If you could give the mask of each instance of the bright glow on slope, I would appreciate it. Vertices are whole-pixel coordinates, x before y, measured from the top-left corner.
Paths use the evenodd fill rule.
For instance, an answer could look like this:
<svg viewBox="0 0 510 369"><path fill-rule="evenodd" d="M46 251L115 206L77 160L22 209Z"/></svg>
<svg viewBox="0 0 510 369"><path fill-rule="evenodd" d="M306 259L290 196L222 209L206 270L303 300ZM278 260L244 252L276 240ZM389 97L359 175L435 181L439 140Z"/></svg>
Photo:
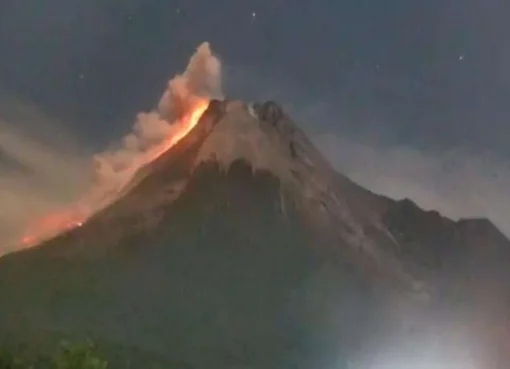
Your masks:
<svg viewBox="0 0 510 369"><path fill-rule="evenodd" d="M209 101L205 99L200 99L196 104L189 114L184 117L178 124L177 129L172 132L172 134L167 137L162 144L150 152L150 158L147 162L153 161L176 144L192 130L197 124L203 114L209 105Z"/></svg>
<svg viewBox="0 0 510 369"><path fill-rule="evenodd" d="M164 153L169 150L188 134L196 126L209 104L208 99L199 99L190 112L173 125L169 135L164 140L161 144L146 153L145 157L135 165L126 169L121 182L113 189L103 190L102 193L98 193L93 190L77 203L65 208L57 210L43 217L28 227L21 239L20 242L23 247L30 247L59 234L80 226L96 211L111 203L122 190L130 181L139 168L155 160ZM100 200L96 207L87 206L84 204L89 204L97 202L89 200L92 195Z"/></svg>

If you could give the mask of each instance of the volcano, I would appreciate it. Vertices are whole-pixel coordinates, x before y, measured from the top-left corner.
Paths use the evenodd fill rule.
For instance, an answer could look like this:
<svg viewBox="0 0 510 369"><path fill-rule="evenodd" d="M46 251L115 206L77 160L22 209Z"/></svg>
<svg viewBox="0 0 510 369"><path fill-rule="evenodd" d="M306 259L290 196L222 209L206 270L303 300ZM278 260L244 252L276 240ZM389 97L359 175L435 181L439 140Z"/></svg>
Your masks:
<svg viewBox="0 0 510 369"><path fill-rule="evenodd" d="M504 326L508 302L510 241L487 219L450 220L433 211L423 211L409 199L397 201L372 193L335 171L277 102L250 103L234 100L212 100L196 125L184 138L156 159L141 167L114 201L75 229L71 229L35 247L6 255L0 259L0 338L9 342L35 342L41 345L58 337L90 337L115 347L116 352L139 352L155 361L176 362L191 368L324 368L365 355L396 331L411 335L421 333L432 315L439 320L462 316L475 326L480 337L495 353L507 335L494 328Z"/></svg>

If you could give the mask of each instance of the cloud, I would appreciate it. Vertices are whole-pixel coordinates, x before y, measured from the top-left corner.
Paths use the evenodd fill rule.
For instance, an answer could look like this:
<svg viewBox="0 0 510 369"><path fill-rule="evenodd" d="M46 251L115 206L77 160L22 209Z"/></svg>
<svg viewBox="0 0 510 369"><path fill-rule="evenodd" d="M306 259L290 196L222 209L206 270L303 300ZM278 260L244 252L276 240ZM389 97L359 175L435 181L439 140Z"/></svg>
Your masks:
<svg viewBox="0 0 510 369"><path fill-rule="evenodd" d="M447 216L455 219L469 217L487 217L507 235L510 236L510 161L491 153L476 153L463 148L438 151L401 146L386 146L354 136L344 136L333 133L331 134L314 134L313 139L319 148L337 169L358 183L376 193L383 194L396 199L409 198L425 209L435 209Z"/></svg>

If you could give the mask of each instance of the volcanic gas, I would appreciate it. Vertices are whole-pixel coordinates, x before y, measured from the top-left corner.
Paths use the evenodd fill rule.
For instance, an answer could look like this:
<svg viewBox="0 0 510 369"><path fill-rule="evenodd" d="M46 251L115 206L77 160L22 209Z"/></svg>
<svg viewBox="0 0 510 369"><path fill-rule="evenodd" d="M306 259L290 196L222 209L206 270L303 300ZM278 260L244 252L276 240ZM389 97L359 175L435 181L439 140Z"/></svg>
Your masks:
<svg viewBox="0 0 510 369"><path fill-rule="evenodd" d="M160 100L156 112L140 113L131 133L124 137L120 147L100 153L94 157L95 167L94 179L88 191L70 205L56 210L29 224L21 236L20 243L22 247L30 247L84 224L93 214L114 201L140 168L155 160L174 146L196 126L209 104L210 98L222 98L221 87L221 66L219 60L212 53L208 43L202 43L191 58L185 72L171 79L166 90Z"/></svg>

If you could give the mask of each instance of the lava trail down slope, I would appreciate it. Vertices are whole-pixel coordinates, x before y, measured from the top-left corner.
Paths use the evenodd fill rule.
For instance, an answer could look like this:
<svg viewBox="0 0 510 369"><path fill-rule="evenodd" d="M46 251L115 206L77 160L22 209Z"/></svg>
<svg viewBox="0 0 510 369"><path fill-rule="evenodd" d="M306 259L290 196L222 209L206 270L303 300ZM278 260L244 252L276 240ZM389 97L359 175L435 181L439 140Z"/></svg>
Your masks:
<svg viewBox="0 0 510 369"><path fill-rule="evenodd" d="M485 345L493 350L486 357L497 358L497 342L509 342L506 333L492 328L508 317L501 306L508 307L510 243L487 219L452 221L435 212L425 212L409 200L396 201L371 193L334 170L286 113L274 102L250 103L234 100L212 100L196 126L168 151L138 170L118 198L79 226L35 247L0 258L0 337L5 340L42 341L54 336L91 337L122 347L134 347L164 359L180 361L194 368L320 368L366 356L388 336L424 331L423 322L433 316L439 320L462 316L471 323Z"/></svg>

